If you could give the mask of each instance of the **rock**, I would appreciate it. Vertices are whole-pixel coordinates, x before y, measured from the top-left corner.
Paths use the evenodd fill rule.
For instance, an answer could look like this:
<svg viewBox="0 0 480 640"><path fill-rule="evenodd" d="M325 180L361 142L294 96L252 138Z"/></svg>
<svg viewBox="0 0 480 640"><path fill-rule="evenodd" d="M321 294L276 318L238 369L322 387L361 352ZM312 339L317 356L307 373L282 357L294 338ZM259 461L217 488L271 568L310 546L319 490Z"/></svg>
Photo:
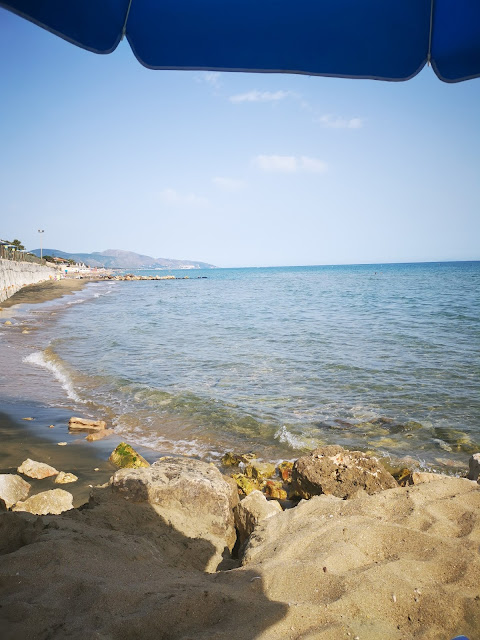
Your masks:
<svg viewBox="0 0 480 640"><path fill-rule="evenodd" d="M106 429L98 431L88 434L85 439L90 442L99 440L114 434L114 430L112 429Z"/></svg>
<svg viewBox="0 0 480 640"><path fill-rule="evenodd" d="M420 484L438 481L450 477L443 474L438 473L418 472L413 472L410 477L411 481L407 484L419 485Z"/></svg>
<svg viewBox="0 0 480 640"><path fill-rule="evenodd" d="M240 473L232 475L232 477L235 482L240 489L245 495L249 495L253 491L259 489L259 484L254 479L248 478L244 475Z"/></svg>
<svg viewBox="0 0 480 640"><path fill-rule="evenodd" d="M467 475L467 479L478 481L480 473L480 453L475 453L470 457L469 462L469 471Z"/></svg>
<svg viewBox="0 0 480 640"><path fill-rule="evenodd" d="M17 470L18 472L23 474L31 478L37 479L41 479L52 476L56 475L60 472L53 467L45 463L41 463L30 459L26 459Z"/></svg>
<svg viewBox="0 0 480 640"><path fill-rule="evenodd" d="M8 320L6 321L5 321L4 325L11 326L12 324L12 322Z"/></svg>
<svg viewBox="0 0 480 640"><path fill-rule="evenodd" d="M287 491L284 489L281 481L267 480L265 487L265 494L269 497L276 500L287 500Z"/></svg>
<svg viewBox="0 0 480 640"><path fill-rule="evenodd" d="M282 512L282 509L279 503L275 501L268 501L260 490L254 490L245 498L241 501L235 509L235 523L238 532L240 545L251 535L258 523Z"/></svg>
<svg viewBox="0 0 480 640"><path fill-rule="evenodd" d="M0 474L0 498L5 502L6 508L9 508L19 501L23 500L27 497L31 487L31 485L18 475L12 474Z"/></svg>
<svg viewBox="0 0 480 640"><path fill-rule="evenodd" d="M320 448L313 451L310 455L300 458L294 463L292 475L292 488L302 498L308 499L315 495L330 494L342 498L352 497L361 490L365 490L369 495L386 489L398 487L397 481L380 465L376 459L358 451L348 451L339 446L334 445Z"/></svg>
<svg viewBox="0 0 480 640"><path fill-rule="evenodd" d="M58 442L57 445L60 446L66 446L67 444L67 442Z"/></svg>
<svg viewBox="0 0 480 640"><path fill-rule="evenodd" d="M252 460L256 458L256 454L252 453L241 454L237 454L232 452L228 452L224 454L221 460L222 464L227 467L232 466L238 466L240 463L247 464Z"/></svg>
<svg viewBox="0 0 480 640"><path fill-rule="evenodd" d="M73 496L68 492L61 489L52 489L54 490L45 491L32 496L23 502L17 502L12 511L25 511L37 515L49 515L47 514L57 515L73 508Z"/></svg>
<svg viewBox="0 0 480 640"><path fill-rule="evenodd" d="M147 469L123 469L116 472L110 481L112 491L126 500L137 503L148 503L165 522L188 538L208 540L210 548L205 561L207 571L214 572L222 560L226 548L231 551L236 541L233 510L238 502L238 496L234 488L225 481L217 468L210 464L195 459L167 457L157 461Z"/></svg>
<svg viewBox="0 0 480 640"><path fill-rule="evenodd" d="M404 486L412 484L411 479L412 471L406 467L404 468L397 469L392 472L392 475L400 486Z"/></svg>
<svg viewBox="0 0 480 640"><path fill-rule="evenodd" d="M257 481L261 482L275 475L275 465L271 463L264 463L256 461L251 461L245 468L244 474L249 478L252 478Z"/></svg>
<svg viewBox="0 0 480 640"><path fill-rule="evenodd" d="M22 418L22 420L28 421L32 421L36 418L30 417L24 417L26 418Z"/></svg>
<svg viewBox="0 0 480 640"><path fill-rule="evenodd" d="M77 476L71 473L61 471L57 476L55 479L55 483L60 484L62 484L74 482L78 480Z"/></svg>
<svg viewBox="0 0 480 640"><path fill-rule="evenodd" d="M115 449L109 457L109 461L121 468L131 468L150 467L149 463L129 445L123 442L122 441Z"/></svg>
<svg viewBox="0 0 480 640"><path fill-rule="evenodd" d="M106 425L105 421L99 420L98 421L86 419L75 417L71 417L69 421L69 431L100 431L105 429Z"/></svg>
<svg viewBox="0 0 480 640"><path fill-rule="evenodd" d="M293 462L288 461L284 461L278 465L278 470L281 477L283 481L287 483L291 483L292 478Z"/></svg>

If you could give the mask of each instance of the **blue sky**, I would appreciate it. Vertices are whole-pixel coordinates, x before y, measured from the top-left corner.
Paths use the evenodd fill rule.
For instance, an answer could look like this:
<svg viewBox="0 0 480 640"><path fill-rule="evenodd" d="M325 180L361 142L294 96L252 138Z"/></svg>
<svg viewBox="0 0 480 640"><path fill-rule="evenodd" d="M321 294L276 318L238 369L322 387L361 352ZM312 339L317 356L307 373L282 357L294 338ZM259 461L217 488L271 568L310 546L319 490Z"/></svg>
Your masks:
<svg viewBox="0 0 480 640"><path fill-rule="evenodd" d="M43 246L74 252L124 248L152 256L201 260L221 266L250 266L365 263L480 259L480 79L447 86L427 68L411 81L395 83L275 74L218 73L153 71L141 67L124 41L112 55L101 56L86 52L0 8L0 124L1 238L19 237L29 248L39 247L39 228L44 229Z"/></svg>

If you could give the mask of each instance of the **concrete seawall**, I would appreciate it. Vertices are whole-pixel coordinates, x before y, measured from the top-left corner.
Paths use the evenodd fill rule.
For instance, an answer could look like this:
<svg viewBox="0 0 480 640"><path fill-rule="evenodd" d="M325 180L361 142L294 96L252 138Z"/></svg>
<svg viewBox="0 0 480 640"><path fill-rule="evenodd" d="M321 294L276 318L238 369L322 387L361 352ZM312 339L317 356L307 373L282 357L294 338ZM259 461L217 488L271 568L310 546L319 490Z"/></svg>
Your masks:
<svg viewBox="0 0 480 640"><path fill-rule="evenodd" d="M33 263L25 262L20 262L4 259L0 259L0 303L13 295L24 286L60 277L60 273L57 269Z"/></svg>

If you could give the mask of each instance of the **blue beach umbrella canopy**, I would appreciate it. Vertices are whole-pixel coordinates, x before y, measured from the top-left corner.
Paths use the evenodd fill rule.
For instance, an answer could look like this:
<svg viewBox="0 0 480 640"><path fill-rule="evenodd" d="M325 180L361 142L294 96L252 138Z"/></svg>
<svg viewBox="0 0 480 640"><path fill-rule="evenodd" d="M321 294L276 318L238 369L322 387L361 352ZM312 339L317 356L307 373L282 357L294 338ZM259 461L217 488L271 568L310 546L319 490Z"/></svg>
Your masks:
<svg viewBox="0 0 480 640"><path fill-rule="evenodd" d="M161 69L300 73L313 75L398 81L412 78L429 62L440 80L454 82L480 77L480 0L9 0L0 0L0 5L82 48L101 54L112 53L123 37L127 39L137 59L148 68Z"/></svg>

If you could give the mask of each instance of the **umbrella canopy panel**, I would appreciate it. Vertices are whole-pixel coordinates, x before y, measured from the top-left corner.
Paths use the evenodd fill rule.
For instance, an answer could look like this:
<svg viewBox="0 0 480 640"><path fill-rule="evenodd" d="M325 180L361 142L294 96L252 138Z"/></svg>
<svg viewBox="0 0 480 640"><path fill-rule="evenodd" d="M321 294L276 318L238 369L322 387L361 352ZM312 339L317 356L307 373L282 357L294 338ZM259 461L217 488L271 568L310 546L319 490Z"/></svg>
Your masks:
<svg viewBox="0 0 480 640"><path fill-rule="evenodd" d="M415 76L429 60L437 74L445 82L455 82L480 76L480 0L294 0L158 0L0 0L0 5L79 46L97 53L111 53L125 34L135 55L142 64L152 69L167 69L302 73L312 75L390 80L405 80Z"/></svg>

